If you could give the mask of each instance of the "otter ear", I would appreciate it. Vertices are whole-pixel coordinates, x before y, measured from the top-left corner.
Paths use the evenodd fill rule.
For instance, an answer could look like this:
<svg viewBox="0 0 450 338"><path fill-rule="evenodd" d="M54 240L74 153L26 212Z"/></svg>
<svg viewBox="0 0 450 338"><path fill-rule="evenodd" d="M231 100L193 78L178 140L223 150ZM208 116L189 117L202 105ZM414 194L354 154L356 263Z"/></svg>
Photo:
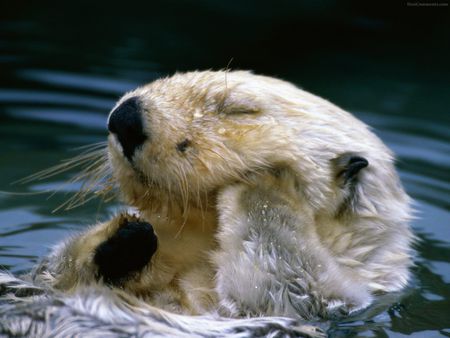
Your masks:
<svg viewBox="0 0 450 338"><path fill-rule="evenodd" d="M361 170L369 165L369 163L367 159L357 154L353 153L345 153L332 160L338 185L343 187L344 186L355 181L358 175Z"/></svg>

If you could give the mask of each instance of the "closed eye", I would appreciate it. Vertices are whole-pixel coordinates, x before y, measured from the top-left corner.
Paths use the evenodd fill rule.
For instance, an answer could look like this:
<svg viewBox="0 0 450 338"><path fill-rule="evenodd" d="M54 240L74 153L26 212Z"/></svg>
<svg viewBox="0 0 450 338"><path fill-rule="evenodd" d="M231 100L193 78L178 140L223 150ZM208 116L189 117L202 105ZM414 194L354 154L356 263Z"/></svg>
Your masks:
<svg viewBox="0 0 450 338"><path fill-rule="evenodd" d="M249 108L240 107L236 109L230 109L226 111L226 114L229 115L251 115L255 114L259 112L258 110Z"/></svg>
<svg viewBox="0 0 450 338"><path fill-rule="evenodd" d="M251 115L256 114L261 112L259 105L258 105L254 102L250 100L244 100L242 99L238 101L228 101L223 104L220 110L223 113L227 115Z"/></svg>

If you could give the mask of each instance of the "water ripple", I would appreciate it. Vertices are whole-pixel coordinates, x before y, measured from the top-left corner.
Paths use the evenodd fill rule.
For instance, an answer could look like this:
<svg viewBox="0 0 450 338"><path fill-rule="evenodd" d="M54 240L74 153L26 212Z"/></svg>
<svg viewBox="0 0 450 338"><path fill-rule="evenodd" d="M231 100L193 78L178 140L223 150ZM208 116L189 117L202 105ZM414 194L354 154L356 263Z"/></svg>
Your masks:
<svg viewBox="0 0 450 338"><path fill-rule="evenodd" d="M122 79L89 74L76 74L67 72L41 69L25 69L17 72L18 76L26 80L31 80L40 83L44 83L54 85L65 88L71 88L102 93L115 94L120 96L124 93L137 87L139 83Z"/></svg>

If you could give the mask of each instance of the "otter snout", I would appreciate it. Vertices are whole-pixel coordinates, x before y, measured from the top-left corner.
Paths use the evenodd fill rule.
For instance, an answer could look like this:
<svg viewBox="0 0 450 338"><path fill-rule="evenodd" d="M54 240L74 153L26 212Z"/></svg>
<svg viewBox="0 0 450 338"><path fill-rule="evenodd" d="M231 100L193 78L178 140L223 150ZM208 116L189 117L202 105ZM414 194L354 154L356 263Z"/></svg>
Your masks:
<svg viewBox="0 0 450 338"><path fill-rule="evenodd" d="M98 278L102 278L107 284L117 285L127 278L140 271L149 263L157 248L157 238L153 230L152 224L136 221L130 222L126 220L114 235L99 245L95 251L94 262L98 268Z"/></svg>
<svg viewBox="0 0 450 338"><path fill-rule="evenodd" d="M108 121L108 128L111 133L115 134L123 149L124 156L131 162L136 149L140 147L144 143L147 138L144 132L141 111L141 105L139 99L136 97L131 97L123 102L111 112Z"/></svg>

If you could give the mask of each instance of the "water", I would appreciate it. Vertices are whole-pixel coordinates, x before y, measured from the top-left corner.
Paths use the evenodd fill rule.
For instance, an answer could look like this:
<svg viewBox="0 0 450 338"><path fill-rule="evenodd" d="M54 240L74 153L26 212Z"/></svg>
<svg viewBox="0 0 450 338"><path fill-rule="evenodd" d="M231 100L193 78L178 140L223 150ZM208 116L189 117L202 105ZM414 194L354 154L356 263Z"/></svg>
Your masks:
<svg viewBox="0 0 450 338"><path fill-rule="evenodd" d="M132 3L54 3L42 1L37 4L11 3L0 14L0 190L36 193L60 187L60 192L47 200L48 194L0 194L0 265L15 273L26 271L55 243L70 233L107 217L117 206L115 202L104 204L94 201L72 211L51 213L77 186L63 184L74 173L69 173L44 181L15 186L10 183L78 153L74 148L104 140L107 113L122 94L138 85L178 70L224 68L232 58L231 66L285 78L342 106L372 126L376 133L398 154L398 168L407 191L414 198L418 215L412 226L419 238L413 284L398 298L387 298L358 317L332 323L329 333L331 337L450 337L450 175L450 131L449 30L444 19L449 9L424 10L393 6L387 11L380 4L368 10L356 4L337 6L332 0L300 4L287 1L275 6L270 2L234 2L180 1L154 2L145 6Z"/></svg>

